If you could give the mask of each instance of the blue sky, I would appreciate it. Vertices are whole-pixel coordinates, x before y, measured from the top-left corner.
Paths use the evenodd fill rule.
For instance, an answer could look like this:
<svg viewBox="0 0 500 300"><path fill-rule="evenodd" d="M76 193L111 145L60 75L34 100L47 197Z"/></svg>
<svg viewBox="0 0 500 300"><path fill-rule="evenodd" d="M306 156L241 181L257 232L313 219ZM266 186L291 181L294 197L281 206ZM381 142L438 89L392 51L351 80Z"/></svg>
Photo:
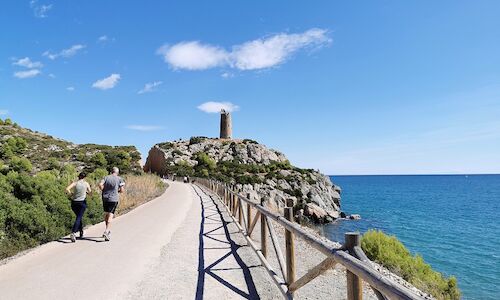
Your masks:
<svg viewBox="0 0 500 300"><path fill-rule="evenodd" d="M284 152L295 165L319 169L328 174L383 174L500 173L500 2L496 1L283 1L140 1L5 1L0 14L0 115L11 118L24 126L75 142L120 145L135 145L145 154L154 143L193 136L218 136L219 115L205 112L215 109L209 102L223 103L233 109L235 138L251 138Z"/></svg>

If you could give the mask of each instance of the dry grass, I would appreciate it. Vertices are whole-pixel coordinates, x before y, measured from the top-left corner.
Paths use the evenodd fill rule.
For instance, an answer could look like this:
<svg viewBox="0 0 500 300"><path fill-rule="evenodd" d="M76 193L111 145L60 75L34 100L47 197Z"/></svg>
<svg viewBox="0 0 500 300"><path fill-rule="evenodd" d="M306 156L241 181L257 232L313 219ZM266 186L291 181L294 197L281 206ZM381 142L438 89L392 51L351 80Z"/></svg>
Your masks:
<svg viewBox="0 0 500 300"><path fill-rule="evenodd" d="M124 177L126 183L125 192L120 195L120 204L117 211L117 215L122 215L136 207L153 199L161 195L167 187L167 184L162 181L157 175L145 174L143 175L128 175Z"/></svg>

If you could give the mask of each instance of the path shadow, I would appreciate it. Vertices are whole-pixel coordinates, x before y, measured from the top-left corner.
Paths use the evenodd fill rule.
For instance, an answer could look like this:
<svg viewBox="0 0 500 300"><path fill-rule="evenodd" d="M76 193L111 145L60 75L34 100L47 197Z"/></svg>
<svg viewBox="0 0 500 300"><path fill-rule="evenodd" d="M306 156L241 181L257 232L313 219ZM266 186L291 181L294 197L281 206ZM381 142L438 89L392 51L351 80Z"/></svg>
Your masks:
<svg viewBox="0 0 500 300"><path fill-rule="evenodd" d="M88 237L78 238L77 236L77 242L80 241L85 241L94 242L98 243L105 242L103 238L101 237ZM71 244L73 243L69 237L65 237L57 240L56 241L60 243L67 244Z"/></svg>
<svg viewBox="0 0 500 300"><path fill-rule="evenodd" d="M199 253L198 276L197 290L195 299L199 300L203 299L204 293L205 279L207 275L215 279L224 286L243 298L248 299L260 299L253 280L250 269L261 266L247 266L240 256L237 251L242 246L236 243L231 237L231 233L227 225L231 223L225 220L223 213L217 204L213 196L198 187L193 186L193 188L199 198L202 207L200 228L199 235ZM229 282L214 272L232 271L241 270L243 274L248 293L242 290L230 282ZM205 262L205 251L212 251L215 250L225 250L229 251L220 257L214 262L207 266ZM239 266L234 268L216 268L221 262L232 256ZM221 247L205 247L205 239L213 240L223 244ZM221 225L214 229L205 232L207 224L216 225ZM213 232L221 229L225 230L223 234ZM221 238L225 236L225 241ZM205 222L209 219L209 223Z"/></svg>

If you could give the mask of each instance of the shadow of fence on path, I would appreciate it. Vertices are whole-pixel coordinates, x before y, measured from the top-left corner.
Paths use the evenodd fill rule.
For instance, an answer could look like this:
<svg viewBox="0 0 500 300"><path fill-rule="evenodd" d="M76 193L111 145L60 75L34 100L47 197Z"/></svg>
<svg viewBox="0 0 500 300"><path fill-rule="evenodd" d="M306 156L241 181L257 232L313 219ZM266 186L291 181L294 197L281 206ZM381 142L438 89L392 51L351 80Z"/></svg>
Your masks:
<svg viewBox="0 0 500 300"><path fill-rule="evenodd" d="M199 237L199 252L198 275L197 290L195 299L199 300L203 299L205 284L205 280L207 275L213 278L224 286L243 298L248 299L260 299L253 280L250 269L259 266L247 266L238 253L238 249L242 247L231 238L231 233L228 226L232 221L226 221L223 213L217 204L214 198L198 187L192 187L199 198L202 207ZM244 291L215 273L216 272L230 271L241 270L243 274L245 282L248 292ZM214 262L207 266L205 262L205 250L223 250L225 249L229 250ZM216 268L221 262L232 256L239 266L235 268ZM205 248L205 239L209 239L227 245L227 247L210 247ZM214 225L221 225L206 232L205 232L207 224ZM224 234L213 233L223 228Z"/></svg>

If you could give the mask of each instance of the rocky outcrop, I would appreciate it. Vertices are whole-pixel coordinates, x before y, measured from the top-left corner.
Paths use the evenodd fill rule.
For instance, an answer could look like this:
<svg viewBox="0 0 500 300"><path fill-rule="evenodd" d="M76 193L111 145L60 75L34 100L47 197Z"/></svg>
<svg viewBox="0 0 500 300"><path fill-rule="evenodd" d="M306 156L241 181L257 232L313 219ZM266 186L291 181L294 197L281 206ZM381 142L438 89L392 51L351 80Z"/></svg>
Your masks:
<svg viewBox="0 0 500 300"><path fill-rule="evenodd" d="M283 207L286 199L293 199L296 213L316 223L327 222L340 218L340 188L331 183L330 178L314 170L297 168L291 165L285 155L256 142L251 140L236 140L214 139L196 137L189 140L161 143L152 147L144 167L145 172L152 172L162 175L170 175L208 177L234 184L234 188L256 200L264 199L272 206L278 208Z"/></svg>

